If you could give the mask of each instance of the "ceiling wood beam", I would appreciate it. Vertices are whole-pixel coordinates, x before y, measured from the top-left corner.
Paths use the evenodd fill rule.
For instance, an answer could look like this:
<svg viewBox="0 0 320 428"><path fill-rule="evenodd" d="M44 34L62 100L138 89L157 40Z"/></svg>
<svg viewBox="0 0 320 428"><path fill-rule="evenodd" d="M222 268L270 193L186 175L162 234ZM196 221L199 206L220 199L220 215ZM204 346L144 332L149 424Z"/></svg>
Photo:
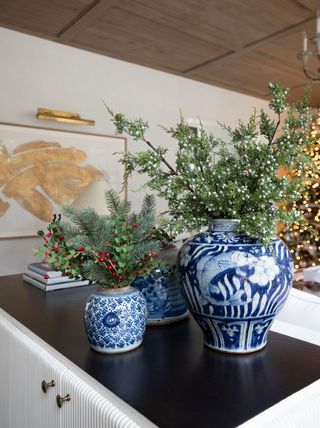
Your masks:
<svg viewBox="0 0 320 428"><path fill-rule="evenodd" d="M219 79L210 77L210 79L203 78L199 76L196 76L191 79L210 85L213 85L218 87L232 91L241 93L245 95L255 97L255 98L266 99L268 98L270 94L269 93L263 94L252 91L248 89L243 89L231 84L227 82L222 81ZM187 78L189 78L186 76L182 76Z"/></svg>
<svg viewBox="0 0 320 428"><path fill-rule="evenodd" d="M239 57L245 54L254 50L260 46L273 41L281 37L287 36L289 35L305 29L306 24L307 24L315 19L314 16L312 16L296 24L294 24L263 38L256 41L246 46L241 49L237 50L222 56L218 58L214 58L201 64L196 65L193 67L183 71L183 75L187 75L192 74L195 70L197 71L204 69L213 65L220 65L224 63Z"/></svg>
<svg viewBox="0 0 320 428"><path fill-rule="evenodd" d="M91 24L101 16L101 14L118 2L118 0L95 0L60 31L57 35L58 40L62 42L67 42L71 41L74 37Z"/></svg>
<svg viewBox="0 0 320 428"><path fill-rule="evenodd" d="M152 7L152 2L148 5L137 3L137 0L126 0L125 5L121 5L121 8L137 14L167 27L172 28L180 32L188 35L192 35L193 37L219 46L227 51L231 52L233 51L230 46L226 47L225 45L229 41L225 39L225 43L221 43L221 40L213 40L212 36L208 30L203 30L198 26L196 21L192 24L181 19L176 18L167 13L164 13ZM133 6L131 8L127 6Z"/></svg>

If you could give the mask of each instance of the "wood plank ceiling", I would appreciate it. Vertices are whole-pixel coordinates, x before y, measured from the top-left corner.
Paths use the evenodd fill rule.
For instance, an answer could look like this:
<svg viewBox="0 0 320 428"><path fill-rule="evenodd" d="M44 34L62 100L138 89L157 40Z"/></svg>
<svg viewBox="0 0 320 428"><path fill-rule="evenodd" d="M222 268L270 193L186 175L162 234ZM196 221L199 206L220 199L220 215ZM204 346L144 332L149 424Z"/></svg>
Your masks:
<svg viewBox="0 0 320 428"><path fill-rule="evenodd" d="M306 30L310 38L315 32L315 13L320 4L320 0L93 0L0 0L0 26L46 38L54 41L189 78L262 98L268 98L267 83L272 80L292 88L290 99L294 100L301 95L308 80L303 74L301 61L297 60L297 52L301 50L302 42L302 31ZM312 106L320 106L320 86L313 84ZM315 58L313 65L315 69L319 66Z"/></svg>

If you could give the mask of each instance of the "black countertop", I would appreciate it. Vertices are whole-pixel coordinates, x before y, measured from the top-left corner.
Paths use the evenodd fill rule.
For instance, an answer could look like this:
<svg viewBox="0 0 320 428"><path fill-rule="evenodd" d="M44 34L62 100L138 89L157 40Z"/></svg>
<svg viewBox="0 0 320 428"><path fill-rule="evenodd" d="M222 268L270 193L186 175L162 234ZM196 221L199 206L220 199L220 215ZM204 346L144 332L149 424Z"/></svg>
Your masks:
<svg viewBox="0 0 320 428"><path fill-rule="evenodd" d="M270 332L267 348L255 353L243 355L231 355L210 350L204 346L200 329L191 318L172 325L148 327L142 346L128 353L113 355L100 354L90 349L86 336L83 319L83 310L87 297L94 291L94 287L90 286L46 293L22 281L21 275L0 277L0 307L73 362L161 428L202 428L211 427L224 428L235 427L276 403L320 378L320 347L282 335Z"/></svg>

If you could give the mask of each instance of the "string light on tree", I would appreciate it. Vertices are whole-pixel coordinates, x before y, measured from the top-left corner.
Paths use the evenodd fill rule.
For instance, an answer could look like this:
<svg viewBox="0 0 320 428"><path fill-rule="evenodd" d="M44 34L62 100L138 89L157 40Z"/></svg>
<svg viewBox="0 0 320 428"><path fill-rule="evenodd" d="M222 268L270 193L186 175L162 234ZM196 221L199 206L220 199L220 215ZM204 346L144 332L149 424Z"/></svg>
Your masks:
<svg viewBox="0 0 320 428"><path fill-rule="evenodd" d="M310 136L316 139L316 143L313 147L306 151L312 160L315 166L314 170L309 170L306 176L307 180L305 193L300 201L294 204L293 208L299 209L309 223L313 224L316 230L320 231L320 110L317 117L313 122L311 128ZM312 266L320 265L320 242L318 238L313 236L309 231L301 230L299 226L295 225L279 235L287 244L293 257L295 269L300 269ZM301 171L297 170L296 174L301 177Z"/></svg>

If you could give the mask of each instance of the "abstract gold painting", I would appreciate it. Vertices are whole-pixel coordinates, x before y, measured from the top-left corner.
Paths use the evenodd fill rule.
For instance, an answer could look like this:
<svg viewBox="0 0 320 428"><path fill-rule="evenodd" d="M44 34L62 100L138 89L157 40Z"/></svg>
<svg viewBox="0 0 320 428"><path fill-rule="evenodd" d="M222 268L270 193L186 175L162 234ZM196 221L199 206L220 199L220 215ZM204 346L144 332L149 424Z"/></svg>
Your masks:
<svg viewBox="0 0 320 428"><path fill-rule="evenodd" d="M118 162L118 156L114 153L126 150L126 140L120 137L81 133L0 123L0 238L22 236L33 236L39 228L43 228L51 219L53 214L59 212L63 204L72 204L92 183L102 180L106 181L111 188L120 191L122 186L123 168Z"/></svg>

